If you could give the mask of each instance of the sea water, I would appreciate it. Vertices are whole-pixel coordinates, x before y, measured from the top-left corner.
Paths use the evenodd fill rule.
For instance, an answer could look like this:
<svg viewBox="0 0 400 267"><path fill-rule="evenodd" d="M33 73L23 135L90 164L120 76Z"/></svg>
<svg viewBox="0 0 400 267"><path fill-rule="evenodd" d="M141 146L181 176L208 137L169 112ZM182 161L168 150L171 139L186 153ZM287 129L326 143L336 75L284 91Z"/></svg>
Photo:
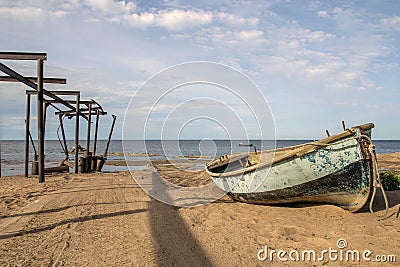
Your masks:
<svg viewBox="0 0 400 267"><path fill-rule="evenodd" d="M254 151L255 147L257 151L303 144L314 140L282 140L274 141L248 140L244 141L240 140L169 140L165 141L155 140L148 140L144 141L136 140L123 141L119 140L111 140L107 157L108 160L125 160L124 151L127 155L126 159L134 161L139 161L148 159L147 155L151 154L151 159L172 159L187 156L195 156L210 160L221 155L241 152ZM1 158L1 176L23 174L24 170L25 146L24 141L18 140L6 141L8 140L0 140ZM45 141L45 163L46 167L56 166L59 161L64 159L65 155L63 149L58 140ZM400 140L374 140L377 154L396 152L400 152ZM98 140L96 154L103 155L106 145L106 140ZM34 151L30 142L30 161L33 157ZM74 146L74 142L67 142L67 148L69 149ZM239 146L240 143L245 144L249 143L253 146ZM84 147L86 146L84 141L79 144ZM93 150L93 143L91 143L90 150ZM37 142L34 143L37 149ZM71 153L70 158L74 158Z"/></svg>

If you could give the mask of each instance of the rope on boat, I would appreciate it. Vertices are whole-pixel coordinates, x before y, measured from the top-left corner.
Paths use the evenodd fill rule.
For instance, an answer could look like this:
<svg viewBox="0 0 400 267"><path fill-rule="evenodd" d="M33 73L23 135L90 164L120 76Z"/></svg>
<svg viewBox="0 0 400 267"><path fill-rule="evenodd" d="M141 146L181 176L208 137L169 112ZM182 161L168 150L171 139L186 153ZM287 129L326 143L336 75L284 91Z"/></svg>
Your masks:
<svg viewBox="0 0 400 267"><path fill-rule="evenodd" d="M372 163L373 190L373 191L369 205L369 209L372 214L376 217L382 220L388 218L387 214L389 210L389 206L386 193L381 183L381 181L378 169L377 160L375 152L375 147L372 142L370 138L366 135L362 135L353 137L355 139L365 138L368 142L368 151L370 155ZM373 209L373 204L375 200L377 188L380 188L383 196L384 197L385 207L385 213L382 215L377 215ZM312 144L321 147L327 146L331 144L323 143L317 141L317 142L310 143ZM348 140L341 140L343 141L336 142L333 144L338 144ZM400 211L400 206L397 215L398 218Z"/></svg>
<svg viewBox="0 0 400 267"><path fill-rule="evenodd" d="M372 214L376 217L380 219L384 219L388 217L387 216L389 210L389 206L386 194L382 184L381 183L380 175L379 175L376 156L374 148L374 146L371 141L369 137L365 136L367 139L369 143L368 150L372 160L372 165L373 187L373 191L369 205L369 209ZM377 188L380 188L383 196L384 197L385 207L385 213L382 215L377 215L373 209L373 202L374 204Z"/></svg>

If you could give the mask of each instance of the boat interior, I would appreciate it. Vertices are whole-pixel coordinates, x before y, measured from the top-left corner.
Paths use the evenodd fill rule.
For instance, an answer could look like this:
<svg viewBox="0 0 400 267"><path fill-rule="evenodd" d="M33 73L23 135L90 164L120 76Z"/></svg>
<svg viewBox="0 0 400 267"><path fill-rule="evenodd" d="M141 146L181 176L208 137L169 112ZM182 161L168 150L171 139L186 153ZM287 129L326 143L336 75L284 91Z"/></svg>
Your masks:
<svg viewBox="0 0 400 267"><path fill-rule="evenodd" d="M293 146L258 152L241 153L241 154L224 155L214 160L207 164L207 170L212 173L222 174L222 173L226 174L232 172L239 171L244 172L250 171L259 167L275 164L283 160L299 156L310 153L321 147L354 135L358 128L361 132L361 134L370 133L370 130L375 126L371 123L362 125L356 126L339 133L314 142Z"/></svg>

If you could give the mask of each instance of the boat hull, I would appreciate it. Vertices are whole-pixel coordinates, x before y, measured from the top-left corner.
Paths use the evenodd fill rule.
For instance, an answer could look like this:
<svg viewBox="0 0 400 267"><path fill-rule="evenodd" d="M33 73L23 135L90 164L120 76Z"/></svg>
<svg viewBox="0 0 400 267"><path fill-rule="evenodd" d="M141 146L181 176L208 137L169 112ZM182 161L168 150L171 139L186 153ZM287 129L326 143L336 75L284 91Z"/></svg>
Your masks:
<svg viewBox="0 0 400 267"><path fill-rule="evenodd" d="M335 204L353 212L362 208L368 200L373 173L372 166L372 158L359 131L353 136L316 149L308 153L283 160L248 172L244 168L241 174L230 175L211 173L211 176L218 187L227 192L234 199L242 202L262 204L272 204L302 202L314 202Z"/></svg>
<svg viewBox="0 0 400 267"><path fill-rule="evenodd" d="M301 184L290 187L268 191L264 191L255 193L231 193L233 198L239 201L244 202L260 204L273 204L299 202L304 202L327 203L338 205L347 210L356 211L364 206L368 198L370 192L368 171L369 171L369 160L361 160L347 166L342 170L332 173L320 178Z"/></svg>

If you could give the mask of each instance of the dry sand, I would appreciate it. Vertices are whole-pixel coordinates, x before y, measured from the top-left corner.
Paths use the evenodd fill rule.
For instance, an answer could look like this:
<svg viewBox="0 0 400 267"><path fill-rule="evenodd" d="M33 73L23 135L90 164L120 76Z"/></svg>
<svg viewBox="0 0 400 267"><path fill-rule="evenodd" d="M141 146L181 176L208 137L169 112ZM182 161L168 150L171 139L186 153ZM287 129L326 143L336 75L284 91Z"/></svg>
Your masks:
<svg viewBox="0 0 400 267"><path fill-rule="evenodd" d="M0 266L7 266L268 266L363 266L396 266L396 263L380 263L333 261L326 255L325 261L309 262L279 262L275 253L274 261L260 261L257 257L258 251L268 246L269 250L284 250L288 253L292 251L314 250L319 253L330 248L337 249L336 241L342 237L348 242L347 249L363 251L368 249L373 252L372 258L376 255L396 255L397 265L400 261L400 218L396 217L400 200L400 191L387 192L390 204L389 218L379 221L365 209L358 213L351 213L332 205L263 206L232 202L225 197L218 201L207 205L188 208L176 208L153 200L137 185L128 172L119 173L67 174L47 176L45 184L37 184L37 178L25 178L21 176L5 177L0 178ZM172 182L183 183L181 177L186 176L186 182L190 185L205 183L209 178L202 172L185 174L171 167L158 167L162 175ZM399 162L400 152L388 155L379 155L379 161L386 165L382 168L400 169ZM135 171L135 179L146 175L150 171ZM382 196L379 196L376 210L383 210Z"/></svg>
<svg viewBox="0 0 400 267"><path fill-rule="evenodd" d="M393 152L395 153L385 154L377 154L377 159L379 164L379 168L384 170L387 169L393 170L397 172L398 173L400 173L400 152Z"/></svg>

